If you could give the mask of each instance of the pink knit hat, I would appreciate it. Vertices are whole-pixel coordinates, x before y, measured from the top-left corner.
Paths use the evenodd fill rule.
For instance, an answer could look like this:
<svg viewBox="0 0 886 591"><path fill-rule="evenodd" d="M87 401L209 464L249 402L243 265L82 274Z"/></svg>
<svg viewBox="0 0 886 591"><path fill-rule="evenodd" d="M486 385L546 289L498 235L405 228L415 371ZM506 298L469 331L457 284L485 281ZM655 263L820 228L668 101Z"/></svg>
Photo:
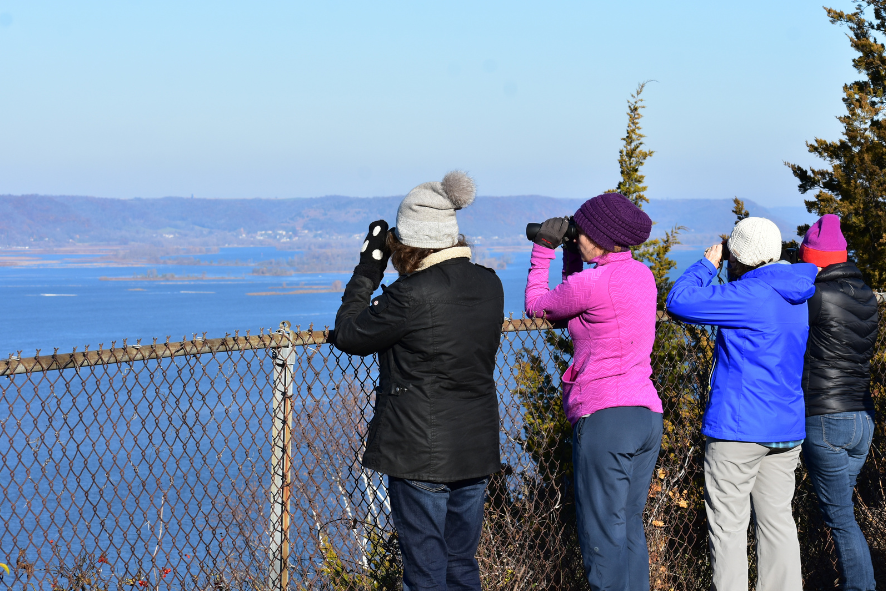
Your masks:
<svg viewBox="0 0 886 591"><path fill-rule="evenodd" d="M826 214L810 227L806 233L800 248L800 257L803 262L812 263L819 267L825 267L829 265L847 261L847 243L840 229L840 218L833 214Z"/></svg>

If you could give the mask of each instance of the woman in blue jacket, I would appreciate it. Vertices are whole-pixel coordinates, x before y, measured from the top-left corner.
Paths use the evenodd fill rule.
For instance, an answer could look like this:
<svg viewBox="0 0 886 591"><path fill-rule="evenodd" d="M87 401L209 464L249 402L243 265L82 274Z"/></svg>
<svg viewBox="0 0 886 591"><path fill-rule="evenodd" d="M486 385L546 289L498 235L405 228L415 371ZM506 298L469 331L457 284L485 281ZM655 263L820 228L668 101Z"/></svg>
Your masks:
<svg viewBox="0 0 886 591"><path fill-rule="evenodd" d="M730 282L725 285L713 285L723 254L721 245L710 246L703 259L689 268L676 282L667 299L668 314L686 322L719 326L708 406L704 413L702 431L707 438L705 452L705 497L713 572L713 587L719 591L747 591L747 529L753 502L756 524L758 560L758 589L802 590L799 544L791 507L795 487L794 474L805 433L805 413L801 380L808 329L807 301L814 293L815 265L803 263L792 265L779 261L782 235L771 220L751 217L737 223L728 241Z"/></svg>

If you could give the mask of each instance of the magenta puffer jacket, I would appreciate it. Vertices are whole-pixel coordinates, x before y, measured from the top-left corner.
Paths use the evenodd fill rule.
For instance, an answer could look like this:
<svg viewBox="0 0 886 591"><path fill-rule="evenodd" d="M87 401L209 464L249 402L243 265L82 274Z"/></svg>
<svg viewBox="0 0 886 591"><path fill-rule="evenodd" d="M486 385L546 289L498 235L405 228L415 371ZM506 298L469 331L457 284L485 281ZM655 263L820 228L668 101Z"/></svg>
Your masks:
<svg viewBox="0 0 886 591"><path fill-rule="evenodd" d="M563 282L552 291L548 286L549 262L555 258L555 250L535 245L532 252L530 269L525 295L526 312L532 317L544 317L552 322L568 321L568 330L574 344L573 363L563 375L563 405L568 420L574 425L583 417L605 408L625 406L642 406L661 414L663 405L651 380L651 355L655 334L657 290L651 271L642 263L633 259L630 252L610 253L591 261L597 264L596 268L582 270L582 263L577 254L564 252Z"/></svg>

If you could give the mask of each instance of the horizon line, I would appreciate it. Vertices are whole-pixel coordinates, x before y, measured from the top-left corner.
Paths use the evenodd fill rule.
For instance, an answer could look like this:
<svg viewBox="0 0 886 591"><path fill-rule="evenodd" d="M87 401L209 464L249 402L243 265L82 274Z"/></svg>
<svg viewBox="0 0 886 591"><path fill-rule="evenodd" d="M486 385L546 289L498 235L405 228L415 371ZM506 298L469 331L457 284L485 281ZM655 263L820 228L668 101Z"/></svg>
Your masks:
<svg viewBox="0 0 886 591"><path fill-rule="evenodd" d="M30 193L23 194L0 193L0 198L27 198L31 197L54 198L76 198L129 201L142 200L147 201L167 199L214 201L258 200L273 201L287 201L334 198L357 199L403 199L406 195L390 195L358 196L338 194L331 194L312 196L290 197L264 197L260 196L246 197L203 197L175 195L152 197L135 196L131 197L112 197L89 195ZM540 198L562 200L580 200L586 198L580 197L565 197L527 193L510 195L476 195L477 198L509 199L514 198ZM649 197L649 202L656 201L731 201L733 198L721 197ZM767 209L773 207L804 207L804 205L797 205L776 204L765 206ZM745 201L760 205L758 201L752 198L744 198Z"/></svg>

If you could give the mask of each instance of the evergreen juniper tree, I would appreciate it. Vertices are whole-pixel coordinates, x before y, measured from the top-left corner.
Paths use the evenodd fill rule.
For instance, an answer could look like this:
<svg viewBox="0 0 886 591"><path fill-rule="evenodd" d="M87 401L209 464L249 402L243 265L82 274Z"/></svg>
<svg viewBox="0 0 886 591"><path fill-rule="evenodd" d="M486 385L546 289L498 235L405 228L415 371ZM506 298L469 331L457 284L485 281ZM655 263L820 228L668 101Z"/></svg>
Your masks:
<svg viewBox="0 0 886 591"><path fill-rule="evenodd" d="M736 217L735 224L746 218L751 217L745 206L744 202L736 196L733 199L733 207L732 212ZM731 234L720 234L720 236L723 240L727 240Z"/></svg>
<svg viewBox="0 0 886 591"><path fill-rule="evenodd" d="M842 231L847 240L850 252L873 289L886 289L886 166L886 127L882 115L886 99L886 47L878 41L876 34L886 35L886 0L868 0L857 5L852 13L825 8L831 24L847 25L851 47L859 54L853 60L853 65L862 78L843 86L843 102L847 113L837 118L843 125L842 139L832 141L816 138L814 142L807 142L808 151L827 162L828 168L805 168L795 164L785 163L799 181L798 190L803 194L815 190L814 198L805 201L808 212L818 215L832 213L840 216ZM798 227L798 235L803 236L809 225Z"/></svg>
<svg viewBox="0 0 886 591"><path fill-rule="evenodd" d="M611 191L621 193L639 207L648 202L645 192L648 188L645 184L645 176L641 170L647 159L653 155L654 151L644 149L643 135L641 124L642 114L641 109L645 109L644 100L641 96L647 82L642 82L628 100L628 122L623 146L619 151L619 164L621 179L615 190ZM658 292L658 308L664 308L666 298L673 284L668 275L677 265L668 255L672 248L680 243L678 237L684 226L676 226L666 232L664 237L649 240L635 250L637 259L647 263L654 276Z"/></svg>
<svg viewBox="0 0 886 591"><path fill-rule="evenodd" d="M743 201L736 196L733 200L733 208L732 213L736 215L736 224L744 219L750 217L749 211L747 210Z"/></svg>
<svg viewBox="0 0 886 591"><path fill-rule="evenodd" d="M619 164L621 179L615 190L608 192L618 192L626 197L637 206L642 208L643 204L649 201L644 193L648 188L645 184L645 175L640 172L646 160L655 153L651 150L645 150L643 140L646 136L642 132L640 121L643 115L640 110L645 109L644 100L641 95L648 81L640 83L628 101L628 123L625 137L621 138L624 142L623 146L619 151Z"/></svg>

